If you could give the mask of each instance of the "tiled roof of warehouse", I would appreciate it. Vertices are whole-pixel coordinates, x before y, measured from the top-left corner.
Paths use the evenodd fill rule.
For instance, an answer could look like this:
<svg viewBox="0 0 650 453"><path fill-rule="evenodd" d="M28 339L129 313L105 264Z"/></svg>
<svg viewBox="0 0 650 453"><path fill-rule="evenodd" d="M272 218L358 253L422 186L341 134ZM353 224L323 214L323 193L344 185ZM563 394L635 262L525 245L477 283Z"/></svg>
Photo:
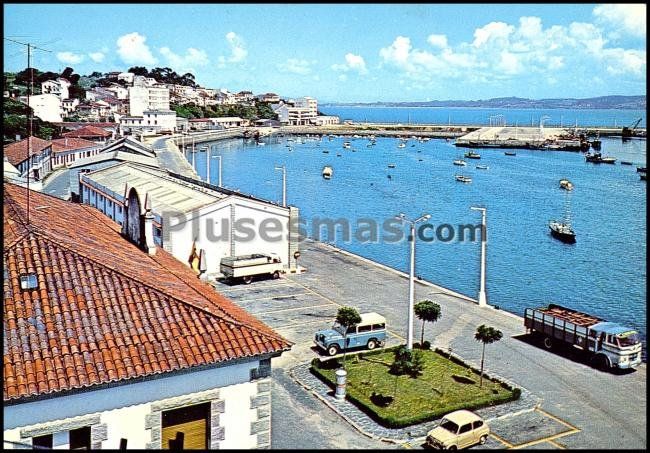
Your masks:
<svg viewBox="0 0 650 453"><path fill-rule="evenodd" d="M111 133L101 128L91 125L87 125L73 131L63 133L62 136L65 137L76 137L80 138L87 137L110 137Z"/></svg>
<svg viewBox="0 0 650 453"><path fill-rule="evenodd" d="M4 154L12 165L17 165L27 159L28 148L31 144L30 156L42 154L40 153L52 145L51 141L31 136L30 137L8 145L4 146Z"/></svg>
<svg viewBox="0 0 650 453"><path fill-rule="evenodd" d="M6 183L4 187L4 359L4 401L10 402L51 393L64 391L264 354L274 354L290 349L291 343L197 278L193 271L160 248L151 256L119 235L119 226L91 207L68 202L36 192L30 192L29 225L26 220L26 188ZM35 289L21 289L20 276L36 273L37 285Z"/></svg>

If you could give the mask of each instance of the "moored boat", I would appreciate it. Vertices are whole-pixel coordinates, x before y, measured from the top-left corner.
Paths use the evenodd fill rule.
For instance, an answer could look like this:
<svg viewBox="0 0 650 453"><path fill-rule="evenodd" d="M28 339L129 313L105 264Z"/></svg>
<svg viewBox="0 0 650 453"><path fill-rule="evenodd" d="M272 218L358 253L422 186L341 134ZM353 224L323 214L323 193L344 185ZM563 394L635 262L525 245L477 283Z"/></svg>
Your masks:
<svg viewBox="0 0 650 453"><path fill-rule="evenodd" d="M462 175L455 175L455 177L456 181L457 181L465 183L470 183L472 182L472 178L468 176Z"/></svg>
<svg viewBox="0 0 650 453"><path fill-rule="evenodd" d="M453 164L459 166L466 166L466 162L465 161L461 159L458 159L453 161Z"/></svg>
<svg viewBox="0 0 650 453"><path fill-rule="evenodd" d="M549 224L550 231L552 236L561 241L567 243L575 243L576 241L575 233L571 227L571 226L565 223L557 221L550 221Z"/></svg>
<svg viewBox="0 0 650 453"><path fill-rule="evenodd" d="M507 151L503 153L507 156L516 156L516 152L511 151Z"/></svg>
<svg viewBox="0 0 650 453"><path fill-rule="evenodd" d="M322 175L324 179L331 179L331 178L333 174L333 170L331 166L325 166L322 171Z"/></svg>
<svg viewBox="0 0 650 453"><path fill-rule="evenodd" d="M472 151L470 151L464 154L465 159L466 158L475 159L479 159L481 158L480 154L476 153Z"/></svg>
<svg viewBox="0 0 650 453"><path fill-rule="evenodd" d="M388 168L395 168L395 164L393 163L389 163L388 166Z"/></svg>
<svg viewBox="0 0 650 453"><path fill-rule="evenodd" d="M573 185L568 179L561 179L559 182L560 189L561 188L567 190L572 190L574 186Z"/></svg>
<svg viewBox="0 0 650 453"><path fill-rule="evenodd" d="M488 170L489 168L489 166L485 165L477 165L476 168L479 169L484 170Z"/></svg>

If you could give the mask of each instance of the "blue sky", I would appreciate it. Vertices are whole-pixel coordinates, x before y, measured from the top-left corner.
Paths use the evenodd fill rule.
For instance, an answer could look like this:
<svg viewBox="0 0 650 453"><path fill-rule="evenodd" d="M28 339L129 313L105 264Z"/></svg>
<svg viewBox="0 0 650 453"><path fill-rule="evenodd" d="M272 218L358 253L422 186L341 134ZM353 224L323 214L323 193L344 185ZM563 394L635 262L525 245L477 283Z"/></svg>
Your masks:
<svg viewBox="0 0 650 453"><path fill-rule="evenodd" d="M4 4L4 36L52 50L34 53L33 66L41 70L59 71L70 65L79 74L127 69L132 66L169 67L180 73L192 72L201 86L239 91L274 92L287 97L312 96L324 102L420 101L458 99L466 100L508 96L535 98L586 97L617 94L637 95L646 93L646 4L615 5L587 4L312 4L158 4ZM4 40L4 71L22 70L27 66L25 48Z"/></svg>

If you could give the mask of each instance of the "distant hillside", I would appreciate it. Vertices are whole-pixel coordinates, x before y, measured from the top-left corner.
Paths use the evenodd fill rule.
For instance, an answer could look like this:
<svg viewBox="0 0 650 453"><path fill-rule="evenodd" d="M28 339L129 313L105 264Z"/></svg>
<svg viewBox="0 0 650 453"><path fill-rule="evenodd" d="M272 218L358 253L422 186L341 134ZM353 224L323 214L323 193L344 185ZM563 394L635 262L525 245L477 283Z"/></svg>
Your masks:
<svg viewBox="0 0 650 453"><path fill-rule="evenodd" d="M646 110L646 96L625 96L613 95L582 99L564 98L535 100L526 98L508 97L467 101L460 100L413 102L387 102L365 103L331 103L322 105L339 106L367 106L390 107L469 107L492 108L532 108L553 109L557 108L576 109L631 109Z"/></svg>

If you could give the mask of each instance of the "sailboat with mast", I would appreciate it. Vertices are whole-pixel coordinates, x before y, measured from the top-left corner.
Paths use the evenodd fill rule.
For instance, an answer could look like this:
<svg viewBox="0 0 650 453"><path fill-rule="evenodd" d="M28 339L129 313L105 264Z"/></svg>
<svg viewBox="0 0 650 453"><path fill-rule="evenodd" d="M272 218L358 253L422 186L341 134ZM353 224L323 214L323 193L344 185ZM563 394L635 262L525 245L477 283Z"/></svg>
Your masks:
<svg viewBox="0 0 650 453"><path fill-rule="evenodd" d="M571 225L570 195L572 193L568 190L565 194L565 208L564 217L561 221L553 220L549 222L549 226L551 234L554 238L566 243L576 243L576 235Z"/></svg>

